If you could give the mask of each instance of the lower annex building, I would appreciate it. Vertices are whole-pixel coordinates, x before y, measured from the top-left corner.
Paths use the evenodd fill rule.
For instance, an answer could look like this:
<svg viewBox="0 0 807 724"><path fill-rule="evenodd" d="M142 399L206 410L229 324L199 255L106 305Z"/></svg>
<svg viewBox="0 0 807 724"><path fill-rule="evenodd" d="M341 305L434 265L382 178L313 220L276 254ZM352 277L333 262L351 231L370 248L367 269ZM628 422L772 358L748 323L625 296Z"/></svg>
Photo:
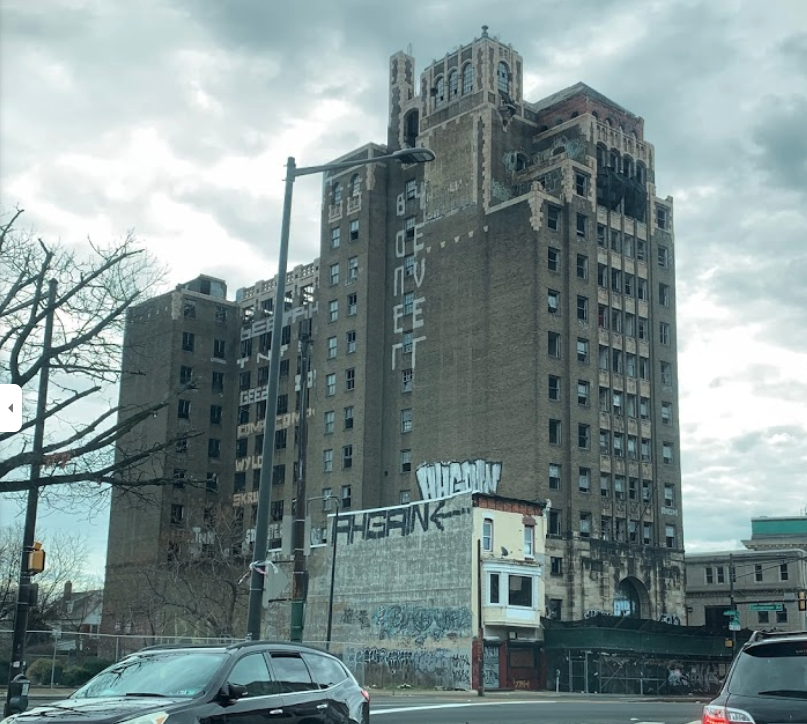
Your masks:
<svg viewBox="0 0 807 724"><path fill-rule="evenodd" d="M291 506L295 460L304 455L310 496L338 496L343 510L394 506L465 491L547 502L545 615L567 621L603 612L666 620L684 620L684 574L679 445L673 201L657 196L654 147L645 139L644 120L581 82L537 102L525 101L523 57L483 29L482 36L433 63L417 78L414 57L399 52L390 58L389 131L386 145L369 143L338 159L363 159L417 144L434 150L438 160L419 166L370 165L325 177L320 258L308 268L307 296L287 299L279 420L273 476L272 547L280 546L281 520ZM227 361L231 382L225 405L231 426L218 476L217 500L222 509L239 510L247 532L262 442L261 403L268 377L269 288L241 291L226 328L237 340ZM299 379L309 383L305 450L295 449ZM113 511L109 563L126 558L115 541L131 523ZM310 369L298 378L301 321L310 340ZM166 513L153 530L170 527Z"/></svg>

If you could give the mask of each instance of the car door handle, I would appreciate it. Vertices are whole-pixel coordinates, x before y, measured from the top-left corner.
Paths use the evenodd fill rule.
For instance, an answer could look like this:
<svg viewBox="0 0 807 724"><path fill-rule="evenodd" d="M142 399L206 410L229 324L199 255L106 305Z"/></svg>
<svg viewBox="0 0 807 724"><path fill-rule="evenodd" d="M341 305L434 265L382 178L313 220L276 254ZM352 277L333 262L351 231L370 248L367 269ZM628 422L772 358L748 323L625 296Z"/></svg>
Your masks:
<svg viewBox="0 0 807 724"><path fill-rule="evenodd" d="M328 708L328 704L327 703L323 703L323 704L318 705L315 707L319 710L324 710Z"/></svg>
<svg viewBox="0 0 807 724"><path fill-rule="evenodd" d="M271 709L273 710L269 710L269 714L272 715L279 715L284 713L282 709Z"/></svg>

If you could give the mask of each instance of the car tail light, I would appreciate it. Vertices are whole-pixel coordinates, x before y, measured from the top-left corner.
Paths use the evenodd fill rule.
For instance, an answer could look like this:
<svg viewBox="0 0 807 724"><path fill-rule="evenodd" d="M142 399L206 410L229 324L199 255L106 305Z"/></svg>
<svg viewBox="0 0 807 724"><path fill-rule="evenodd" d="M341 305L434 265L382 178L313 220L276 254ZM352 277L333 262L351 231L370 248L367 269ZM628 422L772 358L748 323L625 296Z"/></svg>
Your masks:
<svg viewBox="0 0 807 724"><path fill-rule="evenodd" d="M755 721L751 715L742 710L716 705L706 705L703 711L702 724L755 724Z"/></svg>
<svg viewBox="0 0 807 724"><path fill-rule="evenodd" d="M361 689L361 693L364 698L366 702L370 703L370 696L369 692L363 689Z"/></svg>

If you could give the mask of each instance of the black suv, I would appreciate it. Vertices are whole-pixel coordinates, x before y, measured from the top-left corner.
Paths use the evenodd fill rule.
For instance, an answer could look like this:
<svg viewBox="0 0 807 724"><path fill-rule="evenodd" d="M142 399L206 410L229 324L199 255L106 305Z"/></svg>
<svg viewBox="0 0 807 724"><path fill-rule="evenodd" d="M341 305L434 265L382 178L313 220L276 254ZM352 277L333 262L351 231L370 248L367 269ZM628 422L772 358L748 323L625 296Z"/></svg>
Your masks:
<svg viewBox="0 0 807 724"><path fill-rule="evenodd" d="M273 720L287 724L369 724L369 694L361 688L347 668L336 658L322 651L295 644L263 642L243 642L225 646L178 646L150 647L127 657L103 671L65 700L8 717L2 724L163 724L253 724L267 724Z"/></svg>
<svg viewBox="0 0 807 724"><path fill-rule="evenodd" d="M709 724L807 724L807 632L781 632L773 633L755 632L739 652L729 671L718 696L704 707L702 723Z"/></svg>

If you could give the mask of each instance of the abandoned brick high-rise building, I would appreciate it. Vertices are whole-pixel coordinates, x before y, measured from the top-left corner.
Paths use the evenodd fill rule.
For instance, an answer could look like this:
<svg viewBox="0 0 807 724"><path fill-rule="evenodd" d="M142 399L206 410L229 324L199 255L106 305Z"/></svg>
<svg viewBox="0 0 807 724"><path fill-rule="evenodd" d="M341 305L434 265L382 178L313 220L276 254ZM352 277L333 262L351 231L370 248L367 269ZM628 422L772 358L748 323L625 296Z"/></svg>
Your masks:
<svg viewBox="0 0 807 724"><path fill-rule="evenodd" d="M370 143L342 157L361 159L420 144L434 150L437 161L416 166L370 165L330 176L323 185L322 242L310 305L291 303L288 324L311 319L311 366L306 455L309 496L340 496L343 508L383 507L470 489L527 500L549 499L549 535L544 568L547 616L575 620L599 611L652 618L683 617L684 599L672 198L657 197L654 147L645 140L643 120L581 82L535 103L525 100L522 56L484 31L481 37L434 62L417 78L414 58L398 52L390 62L389 133L386 145ZM270 314L256 288L239 296L240 388L228 399L233 452L225 473L237 507L254 501L245 494L246 452L256 449L265 374L256 355L267 352L263 315ZM293 496L288 476L272 487L276 519ZM283 352L286 365L295 363L297 344ZM295 412L294 400L286 397L281 415Z"/></svg>
<svg viewBox="0 0 807 724"><path fill-rule="evenodd" d="M390 61L389 135L386 148L370 145L345 156L345 160L421 144L437 153L434 163L408 167L374 165L332 176L325 185L320 260L319 310L314 326L316 383L309 449L311 476L319 469L324 491L349 497L353 507L386 506L471 488L523 499L547 498L552 502L546 566L549 615L577 619L592 611L635 611L646 617L681 616L683 608L683 556L678 433L672 198L657 198L653 147L645 140L643 120L582 83L531 104L524 99L522 56L483 31L482 37L434 62L417 79L414 58L399 52Z"/></svg>

